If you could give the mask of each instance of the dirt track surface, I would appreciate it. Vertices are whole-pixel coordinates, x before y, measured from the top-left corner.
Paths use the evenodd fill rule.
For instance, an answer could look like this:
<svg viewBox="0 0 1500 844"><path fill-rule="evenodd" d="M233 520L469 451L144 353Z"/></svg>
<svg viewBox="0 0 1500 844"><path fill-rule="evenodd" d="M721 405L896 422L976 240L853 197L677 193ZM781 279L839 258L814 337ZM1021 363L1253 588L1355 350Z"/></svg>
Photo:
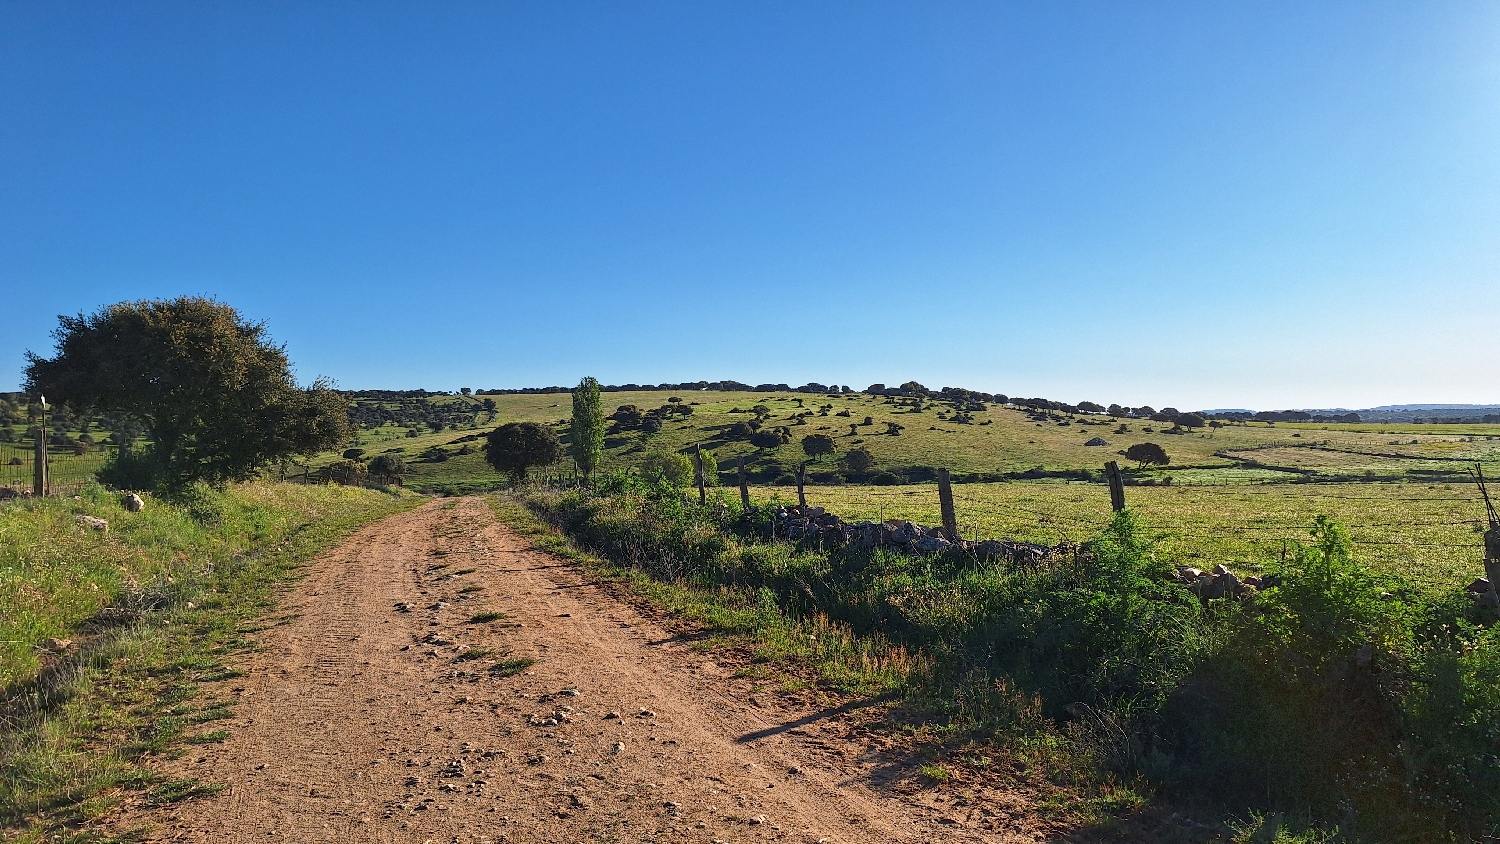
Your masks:
<svg viewBox="0 0 1500 844"><path fill-rule="evenodd" d="M801 710L774 695L752 694L752 685L585 579L575 566L539 551L498 523L482 498L438 501L372 525L318 559L284 603L285 621L262 634L262 649L237 666L247 674L221 685L238 702L227 726L231 737L159 766L166 775L228 785L217 795L153 810L138 809L119 819L122 827L146 824L152 841L294 842L710 842L1036 841L1042 834L1019 800L999 793L972 800L894 785L908 776L855 728L858 709ZM533 658L536 664L511 675L503 660ZM505 613L500 620L476 623L469 619L486 609Z"/></svg>

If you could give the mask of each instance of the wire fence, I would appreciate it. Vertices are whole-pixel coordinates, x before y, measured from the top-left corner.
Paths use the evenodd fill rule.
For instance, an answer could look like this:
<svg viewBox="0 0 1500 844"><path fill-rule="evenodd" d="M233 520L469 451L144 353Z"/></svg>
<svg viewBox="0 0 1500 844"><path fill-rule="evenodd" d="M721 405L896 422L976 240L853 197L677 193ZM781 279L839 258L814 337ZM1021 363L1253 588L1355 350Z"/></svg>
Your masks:
<svg viewBox="0 0 1500 844"><path fill-rule="evenodd" d="M1483 573L1484 508L1472 485L1360 484L1286 484L1254 487L1190 486L1127 487L1127 503L1156 541L1156 553L1186 564L1209 565L1216 563L1255 568L1280 558L1294 543L1311 541L1310 529L1316 516L1326 515L1346 526L1359 556L1381 570L1401 573L1422 584L1450 586ZM1089 483L1015 482L952 485L959 532L967 539L1012 539L1047 543L1085 541L1106 528L1112 516L1107 486ZM896 486L807 486L808 503L825 507L848 521L908 520L927 525L941 524L936 483ZM787 487L757 487L751 495L758 502L795 502L795 490Z"/></svg>
<svg viewBox="0 0 1500 844"><path fill-rule="evenodd" d="M113 448L79 444L79 446L65 446L48 449L49 494L55 495L72 494L89 482L113 453ZM0 487L18 495L30 495L33 491L35 460L35 448L32 443L23 441L18 443L0 443Z"/></svg>

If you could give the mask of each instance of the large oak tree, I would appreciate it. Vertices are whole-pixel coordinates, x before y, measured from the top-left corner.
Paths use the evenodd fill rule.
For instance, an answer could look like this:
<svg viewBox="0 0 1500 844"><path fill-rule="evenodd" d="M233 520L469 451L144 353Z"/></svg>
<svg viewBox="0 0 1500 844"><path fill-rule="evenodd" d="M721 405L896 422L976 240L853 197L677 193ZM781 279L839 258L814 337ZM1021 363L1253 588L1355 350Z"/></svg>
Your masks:
<svg viewBox="0 0 1500 844"><path fill-rule="evenodd" d="M143 424L151 441L145 454L154 463L158 484L177 489L197 481L217 484L246 479L271 462L330 449L346 440L350 431L348 400L321 380L305 388L296 385L283 347L269 342L263 323L249 322L230 306L211 299L184 297L175 299L117 303L90 315L63 316L54 334L55 356L46 359L28 351L25 390L74 407L129 414Z"/></svg>

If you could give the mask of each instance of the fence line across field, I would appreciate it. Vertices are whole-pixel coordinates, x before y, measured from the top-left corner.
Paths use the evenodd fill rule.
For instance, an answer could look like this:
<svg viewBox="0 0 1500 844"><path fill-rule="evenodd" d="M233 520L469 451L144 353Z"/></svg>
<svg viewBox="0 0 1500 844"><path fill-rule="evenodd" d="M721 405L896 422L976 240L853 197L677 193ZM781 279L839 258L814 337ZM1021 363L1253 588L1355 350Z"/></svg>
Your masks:
<svg viewBox="0 0 1500 844"><path fill-rule="evenodd" d="M1299 484L1276 492L1256 490L1254 507L1286 510L1265 516L1233 511L1236 497L1209 495L1205 506L1177 498L1176 493L1201 492L1203 487L1138 486L1121 489L1136 509L1146 514L1149 532L1186 561L1264 562L1278 556L1288 542L1308 542L1314 516L1322 510L1346 524L1351 542L1383 567L1409 571L1428 570L1423 576L1433 582L1467 577L1482 555L1476 532L1486 521L1469 517L1468 508L1480 508L1478 496L1457 489L1450 495L1334 495ZM1051 543L1089 539L1109 524L1114 502L1103 484L1048 484L1046 493L1017 484L951 485L953 535L972 540L1004 538ZM817 486L804 489L810 504L823 506L848 521L908 520L933 527L944 521L940 484L919 484L896 489L861 486ZM786 490L760 488L758 498L787 501ZM1021 504L997 498L1007 492L1043 500ZM1403 512L1381 512L1381 508L1343 502L1379 502ZM1058 496L1054 507L1045 502L1048 496ZM1275 498L1285 498L1286 508L1278 507Z"/></svg>
<svg viewBox="0 0 1500 844"><path fill-rule="evenodd" d="M47 480L48 492L53 495L74 493L89 483L113 451L110 447L86 446L81 454L69 446L53 446L47 452L48 475ZM35 444L30 442L0 443L0 486L17 493L28 494L34 493L35 471Z"/></svg>

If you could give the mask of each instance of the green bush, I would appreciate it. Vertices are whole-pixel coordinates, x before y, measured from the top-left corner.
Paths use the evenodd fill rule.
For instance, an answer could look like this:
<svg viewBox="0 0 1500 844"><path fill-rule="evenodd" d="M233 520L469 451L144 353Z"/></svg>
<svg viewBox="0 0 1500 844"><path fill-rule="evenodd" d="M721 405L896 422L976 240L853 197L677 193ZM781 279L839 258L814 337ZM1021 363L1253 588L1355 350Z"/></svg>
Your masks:
<svg viewBox="0 0 1500 844"><path fill-rule="evenodd" d="M639 463L639 470L643 477L653 481L662 480L674 488L685 488L693 482L695 471L693 461L687 456L673 452L663 451L654 451L646 455Z"/></svg>
<svg viewBox="0 0 1500 844"><path fill-rule="evenodd" d="M1494 617L1460 593L1426 598L1396 578L1375 576L1353 558L1347 531L1325 518L1315 520L1311 541L1271 567L1281 583L1243 600L1201 601L1177 581L1131 512L1122 513L1078 555L1033 566L981 564L957 554L918 558L890 552L818 551L763 540L770 532L765 507L734 523L732 511L697 506L666 481L652 485L626 479L614 487L533 501L553 522L606 556L659 577L754 593L768 611L844 624L857 637L880 637L926 655L914 689L922 701L945 711L950 724L963 730L1042 730L1072 758L1089 759L1239 815L1263 811L1298 820L1278 829L1335 827L1351 840L1451 840L1482 836L1500 825L1500 643Z"/></svg>

